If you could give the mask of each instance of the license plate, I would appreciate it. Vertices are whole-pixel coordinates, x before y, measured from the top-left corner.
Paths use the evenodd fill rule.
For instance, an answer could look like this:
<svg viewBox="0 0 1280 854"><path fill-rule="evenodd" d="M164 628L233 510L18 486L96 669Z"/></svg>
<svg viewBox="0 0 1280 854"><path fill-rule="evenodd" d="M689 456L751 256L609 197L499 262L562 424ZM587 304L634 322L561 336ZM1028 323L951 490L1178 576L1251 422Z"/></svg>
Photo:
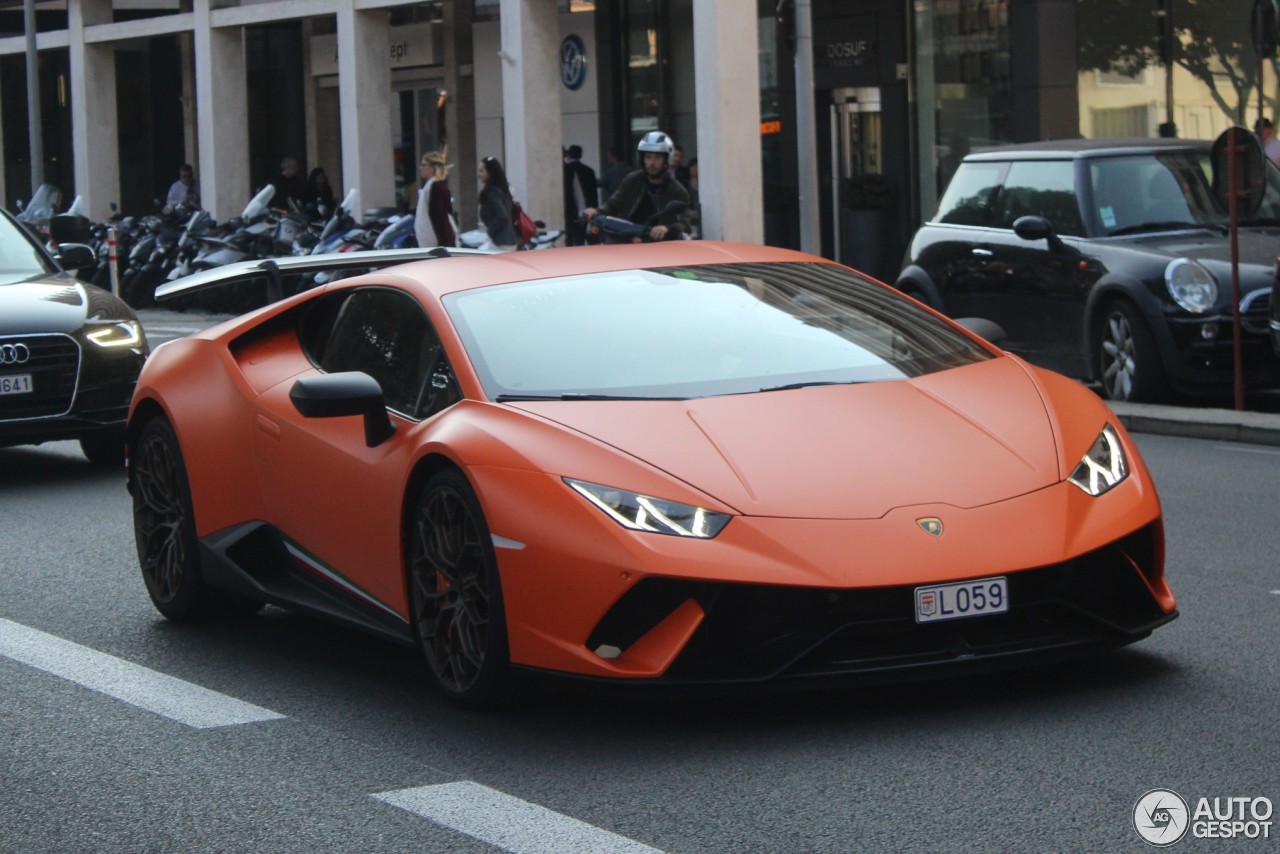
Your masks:
<svg viewBox="0 0 1280 854"><path fill-rule="evenodd" d="M32 376L29 374L12 375L0 376L0 395L21 394L32 392Z"/></svg>
<svg viewBox="0 0 1280 854"><path fill-rule="evenodd" d="M918 587L915 591L916 623L923 623L989 615L1007 612L1009 607L1007 580L1004 576L962 582Z"/></svg>

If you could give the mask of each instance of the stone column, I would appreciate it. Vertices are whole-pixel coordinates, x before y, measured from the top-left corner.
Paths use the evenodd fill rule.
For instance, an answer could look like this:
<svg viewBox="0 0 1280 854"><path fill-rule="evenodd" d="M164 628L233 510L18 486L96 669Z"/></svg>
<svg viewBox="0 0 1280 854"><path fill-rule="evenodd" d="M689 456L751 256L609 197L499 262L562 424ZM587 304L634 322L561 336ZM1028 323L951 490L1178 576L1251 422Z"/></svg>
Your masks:
<svg viewBox="0 0 1280 854"><path fill-rule="evenodd" d="M755 4L732 0L693 0L696 92L702 232L705 239L755 243L763 243L763 212L762 165L759 136L758 29Z"/></svg>
<svg viewBox="0 0 1280 854"><path fill-rule="evenodd" d="M476 155L476 130L475 77L472 34L474 15L474 0L444 0L443 7L445 85L449 93L446 109L447 137L449 162L454 166L449 175L449 184L454 196L456 218L460 227L477 221L477 196L474 190L477 170Z"/></svg>
<svg viewBox="0 0 1280 854"><path fill-rule="evenodd" d="M96 221L106 219L110 213L110 202L119 202L120 190L115 61L114 48L110 43L86 44L84 40L85 27L112 21L111 0L69 0L68 9L70 56L70 76L75 190L82 198L87 216ZM72 198L64 198L64 205L70 205Z"/></svg>
<svg viewBox="0 0 1280 854"><path fill-rule="evenodd" d="M390 67L387 49L390 38L387 10L357 11L352 3L343 3L336 16L339 82L339 104L342 146L341 194L354 186L358 191L360 209L375 207L391 207L396 206L390 102L391 92Z"/></svg>
<svg viewBox="0 0 1280 854"><path fill-rule="evenodd" d="M238 216L257 188L251 188L249 174L247 89L243 32L239 26L215 28L211 25L211 0L194 0L194 33L197 133L199 157L196 174L200 184L202 205L218 222Z"/></svg>
<svg viewBox="0 0 1280 854"><path fill-rule="evenodd" d="M530 216L555 227L564 220L562 138L558 48L560 43L557 4L548 0L502 0L500 10L504 143L507 160L504 164L513 192Z"/></svg>

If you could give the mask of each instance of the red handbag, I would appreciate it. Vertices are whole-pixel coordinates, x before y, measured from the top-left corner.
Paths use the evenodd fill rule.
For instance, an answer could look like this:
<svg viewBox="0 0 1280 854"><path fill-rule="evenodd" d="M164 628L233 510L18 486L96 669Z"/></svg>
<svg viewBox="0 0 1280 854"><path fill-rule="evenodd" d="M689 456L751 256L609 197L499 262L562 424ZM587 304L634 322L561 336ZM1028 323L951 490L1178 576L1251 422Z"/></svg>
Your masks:
<svg viewBox="0 0 1280 854"><path fill-rule="evenodd" d="M513 202L513 224L521 246L527 245L537 233L537 226L534 220L524 211L519 202Z"/></svg>

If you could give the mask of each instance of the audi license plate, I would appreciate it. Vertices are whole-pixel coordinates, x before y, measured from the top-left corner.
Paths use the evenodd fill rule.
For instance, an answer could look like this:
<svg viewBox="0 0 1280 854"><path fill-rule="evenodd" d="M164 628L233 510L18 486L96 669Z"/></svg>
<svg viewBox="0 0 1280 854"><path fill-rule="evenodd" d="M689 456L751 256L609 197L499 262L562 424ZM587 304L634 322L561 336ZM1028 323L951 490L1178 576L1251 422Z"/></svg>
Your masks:
<svg viewBox="0 0 1280 854"><path fill-rule="evenodd" d="M19 374L15 375L10 375L0 376L0 395L21 394L33 392L32 379L31 374Z"/></svg>
<svg viewBox="0 0 1280 854"><path fill-rule="evenodd" d="M988 615L1007 612L1009 607L1007 580L1004 576L962 582L918 587L915 591L916 622L922 623Z"/></svg>

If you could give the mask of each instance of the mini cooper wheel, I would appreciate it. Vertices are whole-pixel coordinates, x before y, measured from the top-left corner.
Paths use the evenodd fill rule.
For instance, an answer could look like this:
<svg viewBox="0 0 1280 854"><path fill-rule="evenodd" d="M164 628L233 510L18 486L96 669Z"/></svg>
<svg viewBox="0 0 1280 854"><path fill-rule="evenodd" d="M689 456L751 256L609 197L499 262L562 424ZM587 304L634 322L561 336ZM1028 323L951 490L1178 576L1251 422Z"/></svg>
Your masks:
<svg viewBox="0 0 1280 854"><path fill-rule="evenodd" d="M1115 301L1106 308L1099 321L1095 339L1099 348L1100 379L1105 397L1112 400L1158 402L1167 397L1167 386L1153 335L1136 308L1126 301Z"/></svg>
<svg viewBox="0 0 1280 854"><path fill-rule="evenodd" d="M490 706L503 699L509 684L509 665L504 607L493 547L479 502L464 475L451 469L435 473L426 483L409 520L407 552L411 614L415 635L435 682L453 702L469 707Z"/></svg>
<svg viewBox="0 0 1280 854"><path fill-rule="evenodd" d="M203 617L247 615L263 607L260 603L209 588L205 581L200 566L189 485L181 451L171 425L162 417L151 420L143 427L130 461L129 483L133 501L135 536L142 575L152 601L158 611L170 620L182 621Z"/></svg>

